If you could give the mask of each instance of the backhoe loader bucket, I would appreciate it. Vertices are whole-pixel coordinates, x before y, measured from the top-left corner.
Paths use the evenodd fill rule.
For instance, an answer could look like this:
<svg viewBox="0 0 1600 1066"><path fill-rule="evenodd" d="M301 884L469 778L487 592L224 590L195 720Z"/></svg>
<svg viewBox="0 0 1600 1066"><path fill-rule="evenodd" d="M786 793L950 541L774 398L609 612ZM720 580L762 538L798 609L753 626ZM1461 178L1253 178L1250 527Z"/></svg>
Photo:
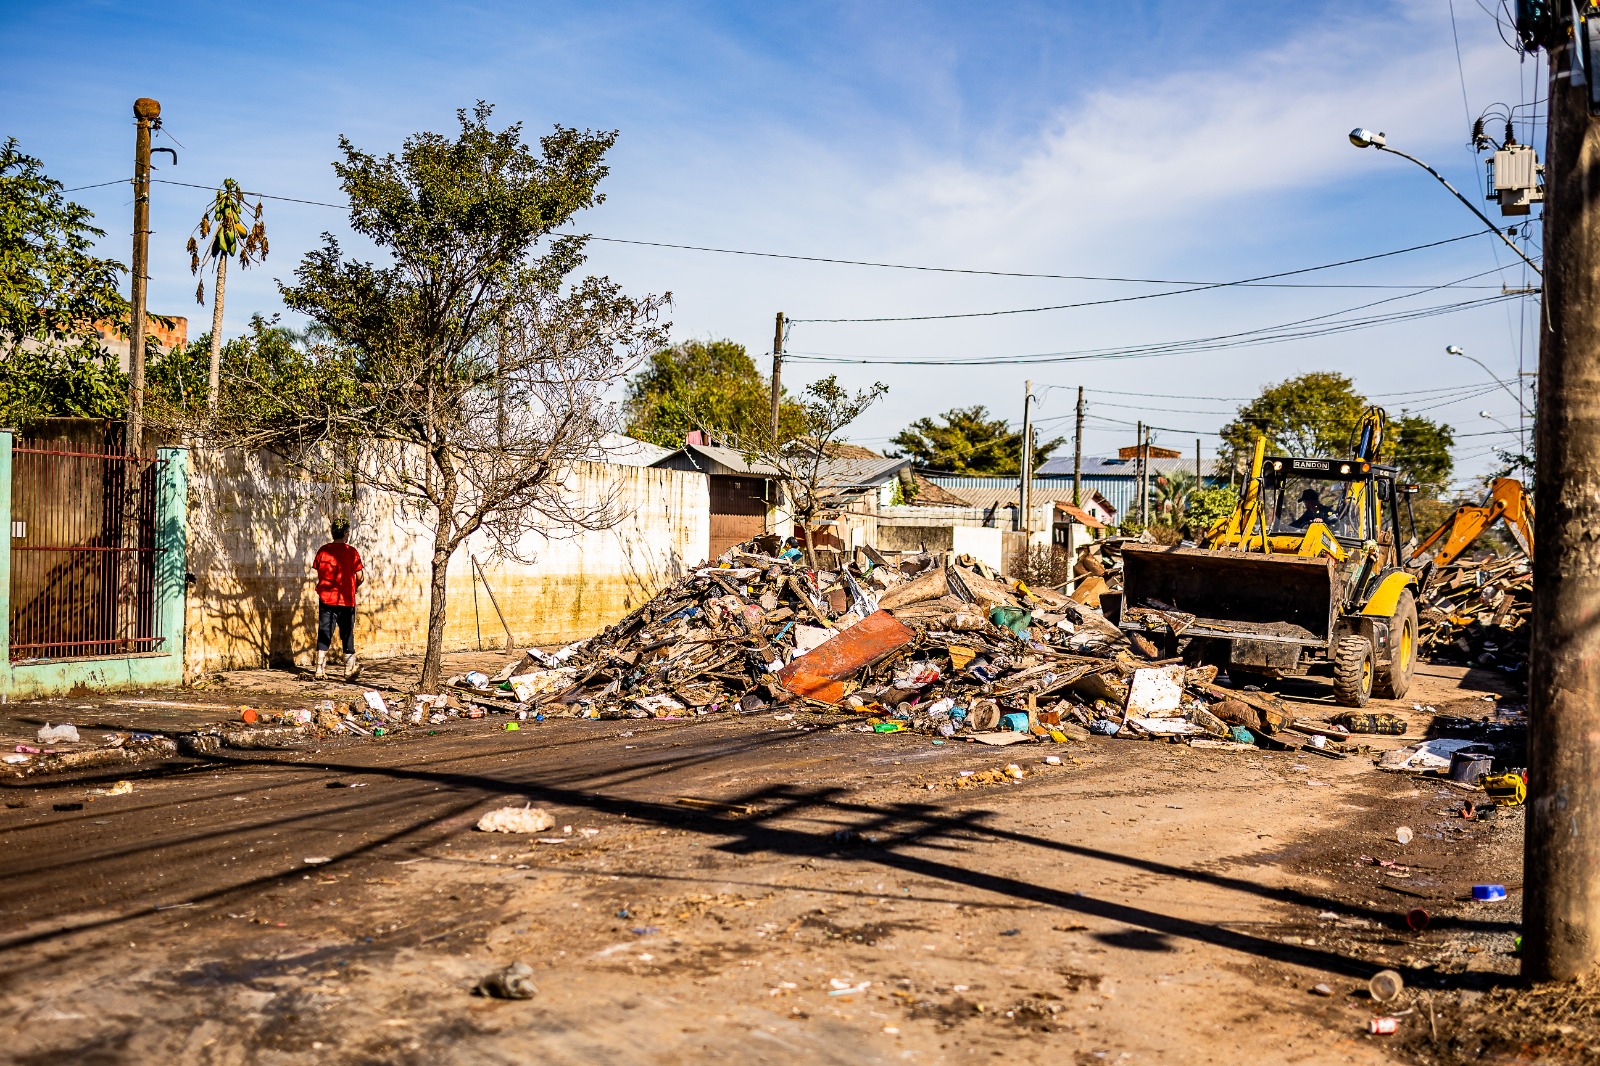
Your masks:
<svg viewBox="0 0 1600 1066"><path fill-rule="evenodd" d="M1137 617L1140 609L1173 610L1194 616L1192 636L1284 638L1307 644L1329 642L1340 597L1332 559L1148 545L1126 545L1123 550L1123 618Z"/></svg>

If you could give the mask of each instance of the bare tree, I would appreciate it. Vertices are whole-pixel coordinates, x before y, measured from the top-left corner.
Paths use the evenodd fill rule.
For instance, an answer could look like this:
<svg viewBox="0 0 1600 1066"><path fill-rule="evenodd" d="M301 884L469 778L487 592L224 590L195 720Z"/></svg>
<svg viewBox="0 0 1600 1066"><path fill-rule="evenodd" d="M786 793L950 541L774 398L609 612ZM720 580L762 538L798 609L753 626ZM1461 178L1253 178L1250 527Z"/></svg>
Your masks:
<svg viewBox="0 0 1600 1066"><path fill-rule="evenodd" d="M773 439L769 430L719 426L715 412L704 412L701 421L718 437L745 454L747 458L771 468L782 486L791 515L801 525L808 563L816 567L814 535L820 521L843 510L845 499L829 491L828 469L841 434L888 390L881 382L851 394L831 375L807 386L800 400L801 416L797 433Z"/></svg>

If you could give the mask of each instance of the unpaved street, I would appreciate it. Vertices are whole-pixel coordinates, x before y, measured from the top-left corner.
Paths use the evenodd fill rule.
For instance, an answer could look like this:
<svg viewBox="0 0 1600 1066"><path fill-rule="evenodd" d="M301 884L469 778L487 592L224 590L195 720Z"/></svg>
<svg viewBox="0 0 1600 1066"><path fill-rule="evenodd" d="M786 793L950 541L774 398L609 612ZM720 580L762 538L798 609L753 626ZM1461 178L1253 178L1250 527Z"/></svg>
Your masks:
<svg viewBox="0 0 1600 1066"><path fill-rule="evenodd" d="M1520 818L1450 824L1450 790L1373 770L1368 757L1311 761L1302 754L1224 753L1117 740L1004 749L859 733L837 717L812 730L767 714L687 723L557 721L515 733L483 720L446 735L241 754L132 778L136 791L60 812L100 781L54 779L7 786L4 822L3 1060L18 1063L541 1062L962 1062L1386 1062L1429 1031L1425 1011L1405 1015L1399 1037L1365 1036L1367 976L1390 965L1422 989L1492 988L1510 971L1517 898L1492 908L1454 900L1475 880L1519 881ZM549 808L557 827L536 838L476 832L479 814L508 802ZM479 978L518 958L533 966L538 998L510 1003L470 994ZM1433 669L1414 695L1437 704L1485 705L1458 670ZM964 786L960 771L994 769L1015 760L1026 779ZM1436 916L1427 933L1406 931L1403 913L1421 904ZM750 806L750 813L683 807L682 797ZM1392 834L1407 823L1418 837L1403 849ZM1400 879L1371 859L1400 860Z"/></svg>

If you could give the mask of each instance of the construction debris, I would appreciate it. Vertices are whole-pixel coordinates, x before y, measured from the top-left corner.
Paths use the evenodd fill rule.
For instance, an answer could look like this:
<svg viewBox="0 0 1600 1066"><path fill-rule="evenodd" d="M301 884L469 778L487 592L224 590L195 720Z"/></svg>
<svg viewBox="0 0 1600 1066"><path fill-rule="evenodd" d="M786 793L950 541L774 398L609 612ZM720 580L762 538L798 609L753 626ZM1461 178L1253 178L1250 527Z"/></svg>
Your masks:
<svg viewBox="0 0 1600 1066"><path fill-rule="evenodd" d="M1332 758L1348 732L1327 722L1298 732L1284 704L1265 692L1237 692L1216 686L1217 669L1156 660L1080 599L1008 580L972 557L920 552L895 562L863 549L838 570L813 570L772 536L730 549L717 562L699 567L596 636L551 653L529 650L491 677L475 672L450 679L449 696L469 713L502 713L539 721L547 717L683 719L718 713L810 712L853 715L863 732L911 732L1000 744L1038 740L1062 742L1094 733L1128 739L1246 743L1278 750L1297 750L1315 738Z"/></svg>
<svg viewBox="0 0 1600 1066"><path fill-rule="evenodd" d="M1532 584L1531 561L1521 555L1509 558L1492 557L1482 561L1457 563L1433 573L1418 603L1420 651L1435 658L1515 673L1525 672L1530 634L1528 623L1532 606Z"/></svg>

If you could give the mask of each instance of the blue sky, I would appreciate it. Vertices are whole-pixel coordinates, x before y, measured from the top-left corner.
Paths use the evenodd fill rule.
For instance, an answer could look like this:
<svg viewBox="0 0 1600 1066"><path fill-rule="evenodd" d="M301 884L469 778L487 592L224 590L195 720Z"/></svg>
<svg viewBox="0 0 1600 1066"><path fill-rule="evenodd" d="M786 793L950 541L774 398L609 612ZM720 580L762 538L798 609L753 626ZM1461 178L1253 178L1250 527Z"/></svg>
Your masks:
<svg viewBox="0 0 1600 1066"><path fill-rule="evenodd" d="M340 202L330 165L341 133L370 151L390 150L415 129L450 130L453 110L483 97L534 136L553 123L620 130L605 202L580 223L594 234L641 240L1001 271L1218 281L1310 266L1472 233L1478 222L1425 174L1401 160L1351 148L1344 132L1364 124L1433 163L1471 197L1481 185L1481 164L1466 146L1468 118L1495 102L1532 102L1541 74L1509 48L1475 0L1454 0L1460 67L1447 0L1273 4L1136 0L993 4L395 3L385 4L0 3L0 127L70 187L114 180L130 171L132 98L158 97L181 163L157 176L210 185L232 176L252 191ZM877 446L914 417L976 402L1017 419L1026 378L1034 379L1041 419L1068 416L1078 384L1090 389L1089 453L1132 443L1132 420L1155 421L1160 442L1190 450L1262 384L1310 369L1341 369L1394 410L1409 405L1474 434L1500 431L1479 409L1515 426L1516 406L1506 393L1434 398L1420 391L1492 382L1443 348L1460 343L1506 379L1534 365L1531 299L1290 343L1133 360L1006 366L1015 354L1108 348L1246 331L1401 295L1398 290L1233 288L1126 304L1024 315L911 323L795 324L789 350L867 358L983 356L996 362L962 367L788 363L785 380L796 384L836 369L848 383L887 382L891 392L854 433ZM1055 305L1151 292L1152 285L912 273L595 243L589 265L637 292L672 291L676 337L728 336L767 353L776 310L800 319L918 315ZM326 231L345 232L341 211L269 200L272 254L261 267L229 277L229 331L281 307L274 285ZM1524 283L1508 251L1489 236L1295 280L1352 284L1438 284L1496 269L1473 284ZM182 246L208 196L203 190L159 185L153 202L152 307L205 327ZM115 186L73 194L99 214L108 252L126 259L129 191ZM1462 436L1459 474L1481 472L1498 437ZM1491 294L1483 288L1410 296L1374 310L1401 310Z"/></svg>

